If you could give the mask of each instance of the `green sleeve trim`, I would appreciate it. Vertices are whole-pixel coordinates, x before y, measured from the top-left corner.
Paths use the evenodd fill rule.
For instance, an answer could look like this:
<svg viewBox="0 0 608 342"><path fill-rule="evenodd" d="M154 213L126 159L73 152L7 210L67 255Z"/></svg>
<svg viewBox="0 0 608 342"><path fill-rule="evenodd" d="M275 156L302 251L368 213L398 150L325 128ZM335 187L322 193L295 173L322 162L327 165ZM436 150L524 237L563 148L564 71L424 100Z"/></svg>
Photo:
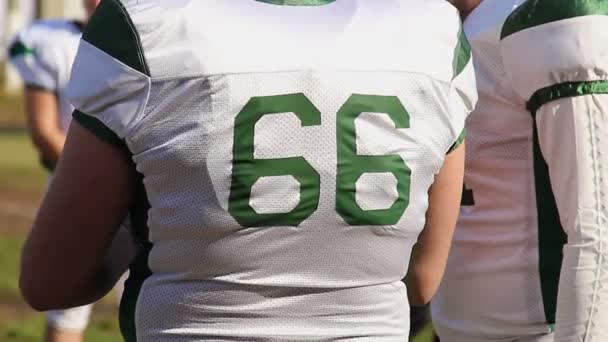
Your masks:
<svg viewBox="0 0 608 342"><path fill-rule="evenodd" d="M257 1L276 5L297 6L320 6L329 4L334 2L336 0L255 0Z"/></svg>
<svg viewBox="0 0 608 342"><path fill-rule="evenodd" d="M446 154L448 154L452 152L460 146L465 140L467 133L466 128L465 127L460 134L457 139L452 145L449 149Z"/></svg>
<svg viewBox="0 0 608 342"><path fill-rule="evenodd" d="M92 116L83 113L77 110L75 110L73 114L73 119L86 129L103 141L107 143L115 146L121 149L128 151L125 142L117 136L114 132L98 119Z"/></svg>
<svg viewBox="0 0 608 342"><path fill-rule="evenodd" d="M85 31L82 39L86 41L130 67L146 75L150 76L150 71L145 59L141 42L140 37L127 11L119 0L106 0L101 2L94 14L90 19Z"/></svg>
<svg viewBox="0 0 608 342"><path fill-rule="evenodd" d="M558 84L543 88L535 92L527 103L527 109L534 115L544 105L550 102L563 98L589 95L592 94L608 94L608 80L597 80L599 81L579 82L570 82Z"/></svg>
<svg viewBox="0 0 608 342"><path fill-rule="evenodd" d="M20 40L16 40L9 48L8 53L10 58L15 58L20 56L33 55L34 53L34 49L28 47L21 41Z"/></svg>
<svg viewBox="0 0 608 342"><path fill-rule="evenodd" d="M602 0L528 0L512 13L507 19L503 27L501 35L501 39L520 31L545 24L561 20L590 15L608 15L608 1Z"/></svg>
<svg viewBox="0 0 608 342"><path fill-rule="evenodd" d="M458 42L455 49L454 53L453 66L453 79L455 79L465 68L471 60L472 57L471 52L471 47L469 42L464 32L461 27L459 34Z"/></svg>

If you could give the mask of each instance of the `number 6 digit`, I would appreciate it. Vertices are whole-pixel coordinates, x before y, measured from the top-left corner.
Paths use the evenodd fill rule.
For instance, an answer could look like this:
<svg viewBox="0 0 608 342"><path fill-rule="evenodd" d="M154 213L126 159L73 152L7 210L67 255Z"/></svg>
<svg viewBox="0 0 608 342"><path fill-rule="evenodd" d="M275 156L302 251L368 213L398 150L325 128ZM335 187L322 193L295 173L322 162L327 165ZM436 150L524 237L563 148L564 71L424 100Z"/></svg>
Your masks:
<svg viewBox="0 0 608 342"><path fill-rule="evenodd" d="M397 97L391 96L355 95L351 96L337 114L338 163L337 170L336 195L336 210L349 225L391 225L397 223L405 211L409 203L411 170L399 155L365 156L357 154L355 121L358 116L365 112L388 114L397 128L410 128L409 114ZM371 210L363 210L356 202L356 182L364 173L392 173L397 181L397 188L398 198L389 209Z"/></svg>

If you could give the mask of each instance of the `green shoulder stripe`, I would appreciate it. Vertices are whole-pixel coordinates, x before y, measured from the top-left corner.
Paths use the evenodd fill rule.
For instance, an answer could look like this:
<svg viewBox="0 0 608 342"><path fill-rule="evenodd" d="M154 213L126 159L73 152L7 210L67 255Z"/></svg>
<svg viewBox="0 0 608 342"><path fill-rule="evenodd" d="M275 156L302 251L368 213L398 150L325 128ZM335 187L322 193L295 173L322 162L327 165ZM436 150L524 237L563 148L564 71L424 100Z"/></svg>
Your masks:
<svg viewBox="0 0 608 342"><path fill-rule="evenodd" d="M577 17L591 15L608 15L608 0L529 0L523 4L508 17L503 27L501 35L501 39L518 32L526 29L557 21Z"/></svg>
<svg viewBox="0 0 608 342"><path fill-rule="evenodd" d="M9 53L9 58L14 58L20 56L29 55L34 54L34 49L27 47L22 41L18 40L16 40L9 48L8 54Z"/></svg>
<svg viewBox="0 0 608 342"><path fill-rule="evenodd" d="M527 108L533 115L544 105L549 102L563 98L581 96L593 94L608 94L608 80L597 80L599 81L579 82L571 82L558 84L543 88L535 92L527 103Z"/></svg>
<svg viewBox="0 0 608 342"><path fill-rule="evenodd" d="M461 27L459 34L458 42L454 51L453 68L453 79L457 77L465 68L471 59L471 47L469 42L464 32Z"/></svg>
<svg viewBox="0 0 608 342"><path fill-rule="evenodd" d="M449 149L446 154L448 154L452 152L456 149L465 141L466 136L467 132L465 127L460 134L457 139L452 145Z"/></svg>
<svg viewBox="0 0 608 342"><path fill-rule="evenodd" d="M295 6L320 6L328 4L333 2L336 0L255 0L257 1L276 5Z"/></svg>
<svg viewBox="0 0 608 342"><path fill-rule="evenodd" d="M150 71L145 59L139 35L127 11L119 0L106 0L101 2L94 14L90 19L82 39L86 41L130 67L144 74L150 76Z"/></svg>

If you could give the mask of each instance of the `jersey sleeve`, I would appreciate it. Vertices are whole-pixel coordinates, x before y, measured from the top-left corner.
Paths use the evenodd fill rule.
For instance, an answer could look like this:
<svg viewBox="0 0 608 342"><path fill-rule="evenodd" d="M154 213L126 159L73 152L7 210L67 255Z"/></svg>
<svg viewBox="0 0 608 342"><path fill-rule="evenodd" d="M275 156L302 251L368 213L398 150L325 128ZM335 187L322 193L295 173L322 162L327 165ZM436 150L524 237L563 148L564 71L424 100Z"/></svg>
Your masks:
<svg viewBox="0 0 608 342"><path fill-rule="evenodd" d="M56 63L53 59L54 54L47 50L53 48L53 44L44 37L44 31L35 24L18 33L10 44L8 54L10 63L15 67L21 78L26 86L42 89L52 92L56 92L58 87L58 69Z"/></svg>
<svg viewBox="0 0 608 342"><path fill-rule="evenodd" d="M567 235L567 242L564 246L560 280L557 293L557 308L555 320L555 342L608 340L608 293L605 287L608 280L608 230L606 205L608 192L608 109L608 43L608 2L600 0L592 1L566 0L537 0L526 2L508 18L503 28L501 46L505 67L517 93L525 100L534 120L535 148L540 154L540 161L535 160L535 173L546 166L555 200L548 194L541 193L542 206L549 206L553 200L559 213L559 221ZM557 239L562 229L553 226L551 239ZM546 239L540 232L539 241Z"/></svg>
<svg viewBox="0 0 608 342"><path fill-rule="evenodd" d="M476 106L478 97L477 92L476 82L470 45L462 29L459 34L458 44L455 51L453 64L454 68L454 76L451 85L451 108L453 124L454 138L454 142L446 153L450 153L463 143L466 137L466 130L465 125L466 119Z"/></svg>
<svg viewBox="0 0 608 342"><path fill-rule="evenodd" d="M76 121L103 140L117 145L128 139L130 134L143 117L150 90L151 80L137 32L133 26L128 12L119 0L108 0L102 2L91 19L83 36L72 71L72 75L68 88L68 97L76 109L73 116Z"/></svg>

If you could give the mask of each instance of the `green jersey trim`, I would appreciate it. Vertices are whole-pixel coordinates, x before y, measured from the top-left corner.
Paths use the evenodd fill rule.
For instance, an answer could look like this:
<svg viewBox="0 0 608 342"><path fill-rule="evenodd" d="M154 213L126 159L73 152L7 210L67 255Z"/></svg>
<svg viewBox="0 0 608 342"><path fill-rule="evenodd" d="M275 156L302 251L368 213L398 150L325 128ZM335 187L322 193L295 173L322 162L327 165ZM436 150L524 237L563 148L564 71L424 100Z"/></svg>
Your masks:
<svg viewBox="0 0 608 342"><path fill-rule="evenodd" d="M21 56L33 55L35 51L31 48L27 47L22 41L18 40L17 40L13 42L13 43L9 48L8 53L10 58L15 58Z"/></svg>
<svg viewBox="0 0 608 342"><path fill-rule="evenodd" d="M533 115L544 105L548 103L562 98L582 96L593 94L608 94L608 80L596 80L598 81L578 82L570 82L558 84L543 88L535 92L527 103L527 108Z"/></svg>
<svg viewBox="0 0 608 342"><path fill-rule="evenodd" d="M153 246L149 239L148 213L150 206L144 183L144 175L137 173L134 204L130 211L131 232L137 245L137 254L129 269L129 276L125 283L124 290L119 309L119 323L121 332L125 342L136 342L137 340L135 316L137 303L141 289L145 281L153 274L148 265L148 258Z"/></svg>
<svg viewBox="0 0 608 342"><path fill-rule="evenodd" d="M549 174L548 167L541 151L538 134L538 128L535 120L533 120L533 158L537 213L539 264L539 271L542 299L546 322L550 326L555 323L559 280L563 255L562 253L563 247L567 241L567 237L561 225L561 221L552 189Z"/></svg>
<svg viewBox="0 0 608 342"><path fill-rule="evenodd" d="M140 37L127 11L119 0L107 0L101 2L94 14L90 19L82 39L86 41L128 66L146 75L151 76L150 71L145 59Z"/></svg>
<svg viewBox="0 0 608 342"><path fill-rule="evenodd" d="M126 149L125 142L121 139L110 129L106 125L96 118L92 116L86 114L76 109L73 113L73 119L90 132L97 136L101 140L109 144L113 145L122 149Z"/></svg>
<svg viewBox="0 0 608 342"><path fill-rule="evenodd" d="M608 15L608 2L603 0L528 0L512 13L506 20L501 33L501 40L508 36L524 30L545 24L558 21L582 16L593 15Z"/></svg>
<svg viewBox="0 0 608 342"><path fill-rule="evenodd" d="M452 152L456 149L464 142L466 138L467 132L466 128L464 128L457 138L457 139L452 145L446 153L447 154L451 153Z"/></svg>
<svg viewBox="0 0 608 342"><path fill-rule="evenodd" d="M466 67L471 60L472 57L470 44L464 32L461 27L457 44L454 51L453 68L453 79L455 79Z"/></svg>
<svg viewBox="0 0 608 342"><path fill-rule="evenodd" d="M335 0L255 0L257 1L275 5L296 6L320 6L329 4L335 2Z"/></svg>

